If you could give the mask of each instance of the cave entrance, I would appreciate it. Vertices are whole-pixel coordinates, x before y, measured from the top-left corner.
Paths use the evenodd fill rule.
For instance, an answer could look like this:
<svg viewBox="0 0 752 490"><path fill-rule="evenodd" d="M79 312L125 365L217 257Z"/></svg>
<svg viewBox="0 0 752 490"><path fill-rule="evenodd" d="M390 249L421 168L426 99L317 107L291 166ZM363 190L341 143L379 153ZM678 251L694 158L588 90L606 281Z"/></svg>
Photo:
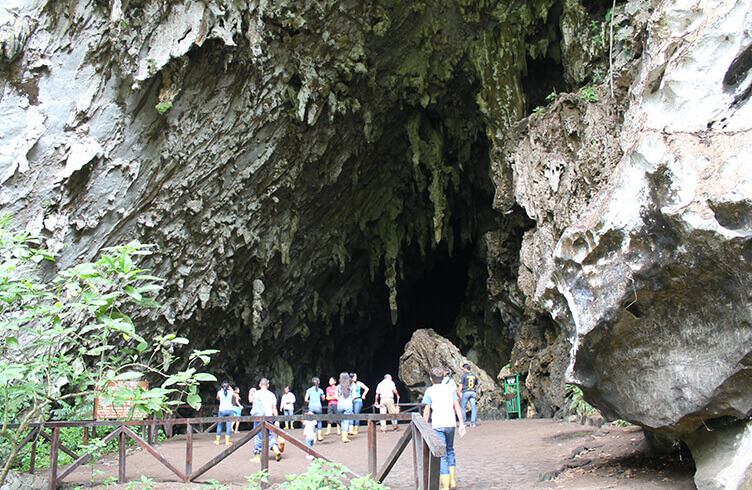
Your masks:
<svg viewBox="0 0 752 490"><path fill-rule="evenodd" d="M442 244L426 258L421 258L419 252L412 248L406 251L404 272L397 285L398 293L398 309L396 322L392 325L387 305L387 290L383 288L383 301L380 308L384 310L377 327L382 331L382 336L374 346L371 357L358 365L360 379L373 389L386 373L392 374L402 395L406 397L407 393L398 377L399 360L415 330L430 328L440 335L457 344L456 325L464 304L468 301L467 290L471 265L476 266L480 265L473 249L474 244L468 244L450 252L447 244ZM377 328L373 325L365 328Z"/></svg>

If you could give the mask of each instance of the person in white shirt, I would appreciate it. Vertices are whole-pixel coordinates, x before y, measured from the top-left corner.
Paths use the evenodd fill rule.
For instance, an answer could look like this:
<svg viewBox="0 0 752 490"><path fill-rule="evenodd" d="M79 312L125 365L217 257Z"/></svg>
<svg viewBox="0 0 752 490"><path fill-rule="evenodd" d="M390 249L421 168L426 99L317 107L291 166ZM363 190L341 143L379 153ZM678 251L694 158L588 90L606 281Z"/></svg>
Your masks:
<svg viewBox="0 0 752 490"><path fill-rule="evenodd" d="M281 398L280 402L284 415L294 415L294 405L296 401L296 397L290 390L289 386L285 386L284 391L285 391ZM285 429L290 429L294 428L294 423L290 421L285 421Z"/></svg>
<svg viewBox="0 0 752 490"><path fill-rule="evenodd" d="M386 374L381 382L377 386L375 392L375 403L379 409L379 413L383 414L390 413L394 414L398 413L395 401L398 405L400 397L395 385L390 374ZM386 433L386 420L381 420L381 431ZM394 431L399 429L397 420L393 420Z"/></svg>
<svg viewBox="0 0 752 490"><path fill-rule="evenodd" d="M459 433L462 438L466 433L464 414L461 410L457 392L448 385L441 382L444 374L442 368L433 368L430 372L430 378L433 385L426 390L422 402L426 405L423 413L425 421L430 422L434 430L446 446L446 455L440 458L440 471L441 489L456 488L455 474L456 462L454 447L455 425L455 413L459 415L460 421Z"/></svg>
<svg viewBox="0 0 752 490"><path fill-rule="evenodd" d="M217 393L217 400L219 400L218 417L228 417L234 415L233 404L232 402L234 393L227 381L223 381L221 388ZM231 422L219 422L217 426L216 439L214 444L218 446L223 427L226 427L225 444L228 445L233 445L230 441Z"/></svg>
<svg viewBox="0 0 752 490"><path fill-rule="evenodd" d="M251 416L278 416L279 414L277 407L277 398L275 394L269 390L269 380L266 378L262 378L259 383L259 390L252 389L249 393L248 400L252 403ZM275 453L275 457L278 462L281 458L283 447L277 443L276 435L270 430L269 433L269 448ZM253 451L254 455L250 462L260 462L260 456L262 449L262 434L258 433L254 440L254 447ZM254 428L258 425L263 422L254 422Z"/></svg>

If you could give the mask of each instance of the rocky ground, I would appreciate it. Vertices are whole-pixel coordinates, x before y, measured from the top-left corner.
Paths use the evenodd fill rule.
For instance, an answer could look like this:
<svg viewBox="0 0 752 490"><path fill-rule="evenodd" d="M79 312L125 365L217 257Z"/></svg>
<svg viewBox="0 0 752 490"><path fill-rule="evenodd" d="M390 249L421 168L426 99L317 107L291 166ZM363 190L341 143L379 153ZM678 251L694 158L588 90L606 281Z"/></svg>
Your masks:
<svg viewBox="0 0 752 490"><path fill-rule="evenodd" d="M591 427L545 419L532 420L484 421L477 428L469 429L467 436L456 441L458 464L457 477L460 488L470 489L549 488L646 488L695 489L692 477L695 468L688 458L655 456L650 453L641 429L634 427ZM244 447L202 477L200 482L188 485L176 481L160 463L141 450L128 456L128 480L139 480L143 474L155 481L155 488L181 489L223 485L229 488L244 488L245 477L259 469L248 462L250 449ZM362 432L349 444L342 444L336 436L329 436L317 449L336 461L343 462L357 474L364 474L367 468L366 435ZM289 445L281 462L270 461L271 484L283 482L285 474L304 472L309 464L302 453ZM68 487L72 488L79 485L100 485L106 476L117 474L117 461L113 459L78 471L70 477ZM408 448L385 482L392 489L412 488L412 456ZM202 435L195 439L194 468L202 465L225 447L213 446L213 435ZM181 468L185 452L185 439L178 437L160 445L159 451ZM404 425L400 431L391 431L378 436L379 465L386 458L404 430ZM302 431L298 428L292 432L297 437L302 437ZM112 488L131 488L124 484Z"/></svg>

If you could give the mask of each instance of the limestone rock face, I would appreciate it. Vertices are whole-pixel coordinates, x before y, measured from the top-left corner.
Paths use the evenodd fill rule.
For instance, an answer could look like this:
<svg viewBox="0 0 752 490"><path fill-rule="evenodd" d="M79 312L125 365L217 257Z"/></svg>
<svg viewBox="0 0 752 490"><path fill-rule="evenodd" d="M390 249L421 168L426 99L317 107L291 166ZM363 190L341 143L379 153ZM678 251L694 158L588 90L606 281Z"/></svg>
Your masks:
<svg viewBox="0 0 752 490"><path fill-rule="evenodd" d="M621 83L635 75L624 100L627 111L596 118L607 128L604 132L588 121L587 111L603 111L596 102L583 111L567 97L557 98L556 104L566 104L582 115L567 122L564 108L552 108L562 120L556 125L531 119L509 151L518 202L537 223L523 240L519 283L531 308L548 312L562 330L554 330L548 345L564 342L572 347L567 379L582 386L587 398L609 417L620 417L653 429L687 435L708 419L726 416L745 418L752 410L749 358L752 351L752 320L749 304L752 177L745 159L752 147L752 74L750 70L750 2L661 2L652 12L646 26L646 42L635 73L626 65L616 75L617 99ZM552 140L569 144L546 154L552 145L539 137L552 127L559 132ZM590 144L598 149L591 154L584 150Z"/></svg>
<svg viewBox="0 0 752 490"><path fill-rule="evenodd" d="M400 359L399 370L399 378L409 390L414 400L419 401L425 391L431 384L429 373L434 366L450 370L450 375L458 384L463 372L462 365L466 363L470 364L472 372L479 377L477 404L478 414L489 417L498 417L502 412L503 401L502 390L488 374L474 363L463 356L456 346L430 329L422 329L414 332Z"/></svg>

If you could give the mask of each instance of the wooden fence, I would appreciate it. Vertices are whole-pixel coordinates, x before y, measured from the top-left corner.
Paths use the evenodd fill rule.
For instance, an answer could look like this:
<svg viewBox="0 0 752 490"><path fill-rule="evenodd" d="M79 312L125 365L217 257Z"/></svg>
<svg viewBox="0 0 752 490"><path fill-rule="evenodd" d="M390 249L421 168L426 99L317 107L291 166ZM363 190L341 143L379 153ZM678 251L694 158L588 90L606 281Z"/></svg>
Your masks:
<svg viewBox="0 0 752 490"><path fill-rule="evenodd" d="M261 433L263 448L268 448L269 431L273 432L295 447L318 458L333 462L325 456L275 425L276 422L314 420L325 422L340 422L344 420L366 421L368 437L368 474L377 481L383 482L410 442L413 441L413 463L415 487L419 489L439 489L439 461L446 453L445 445L419 413L401 413L394 414L300 415L269 417L243 416L239 417L212 417L123 421L57 421L33 424L19 447L32 443L30 473L35 471L36 444L40 437L50 440L50 489L53 490L79 467L93 459L91 454L77 454L60 442L60 429L68 427L82 427L96 431L96 427L116 427L102 441L108 443L118 438L118 483L126 483L126 438L130 438L184 482L194 481ZM193 469L193 434L211 430L217 423L234 421L258 423L255 427L200 468ZM186 448L184 466L168 460L154 445L154 435L158 426L169 427L170 435L174 426L185 426ZM377 467L377 423L383 420L409 422L409 425L380 468ZM75 460L62 470L58 464L59 451L63 451ZM261 469L269 470L269 450L261 452ZM144 437L137 434L139 428L143 429Z"/></svg>

